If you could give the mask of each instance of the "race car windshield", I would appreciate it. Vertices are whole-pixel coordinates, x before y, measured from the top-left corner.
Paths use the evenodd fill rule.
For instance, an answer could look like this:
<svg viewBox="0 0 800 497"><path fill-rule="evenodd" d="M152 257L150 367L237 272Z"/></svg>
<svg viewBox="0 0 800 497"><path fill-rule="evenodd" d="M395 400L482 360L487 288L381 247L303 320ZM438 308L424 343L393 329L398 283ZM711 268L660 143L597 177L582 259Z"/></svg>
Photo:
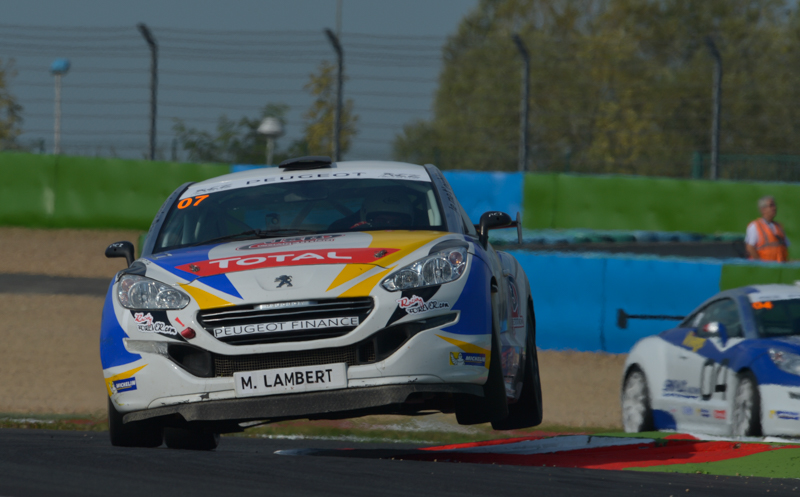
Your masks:
<svg viewBox="0 0 800 497"><path fill-rule="evenodd" d="M785 300L778 300L759 302L753 302L752 305L759 336L767 338L794 335L800 335L800 299L789 299Z"/></svg>
<svg viewBox="0 0 800 497"><path fill-rule="evenodd" d="M154 253L218 241L377 230L446 230L438 199L430 182L365 178L279 183L227 190L184 198L173 205L156 241Z"/></svg>

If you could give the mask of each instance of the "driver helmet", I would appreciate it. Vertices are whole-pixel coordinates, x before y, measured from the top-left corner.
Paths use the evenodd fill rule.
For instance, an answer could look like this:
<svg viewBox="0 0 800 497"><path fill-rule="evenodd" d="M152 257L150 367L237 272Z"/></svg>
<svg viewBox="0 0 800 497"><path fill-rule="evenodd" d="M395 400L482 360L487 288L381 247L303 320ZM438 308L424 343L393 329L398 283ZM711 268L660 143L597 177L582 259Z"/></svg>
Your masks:
<svg viewBox="0 0 800 497"><path fill-rule="evenodd" d="M387 229L408 228L413 225L413 212L408 197L400 193L383 193L379 195L372 195L365 198L361 211L361 221L369 224L373 227L378 227Z"/></svg>

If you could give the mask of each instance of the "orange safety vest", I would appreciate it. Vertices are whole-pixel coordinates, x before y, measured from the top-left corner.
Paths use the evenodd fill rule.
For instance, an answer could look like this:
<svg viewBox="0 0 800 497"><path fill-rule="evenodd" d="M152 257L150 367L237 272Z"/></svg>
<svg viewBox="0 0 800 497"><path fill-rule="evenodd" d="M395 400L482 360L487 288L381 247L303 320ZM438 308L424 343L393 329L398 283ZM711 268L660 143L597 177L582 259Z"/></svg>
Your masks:
<svg viewBox="0 0 800 497"><path fill-rule="evenodd" d="M778 223L773 221L775 232L770 228L768 223L763 218L759 218L754 221L756 224L758 236L758 240L755 247L760 260L770 261L785 262L788 260L788 252L786 242L786 238L782 226Z"/></svg>

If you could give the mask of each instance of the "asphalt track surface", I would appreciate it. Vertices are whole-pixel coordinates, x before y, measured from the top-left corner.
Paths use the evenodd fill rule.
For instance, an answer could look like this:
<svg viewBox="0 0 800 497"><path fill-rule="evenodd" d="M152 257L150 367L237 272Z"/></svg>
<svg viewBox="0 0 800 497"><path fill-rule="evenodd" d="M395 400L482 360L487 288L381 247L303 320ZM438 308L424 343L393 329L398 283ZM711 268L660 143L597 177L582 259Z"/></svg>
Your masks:
<svg viewBox="0 0 800 497"><path fill-rule="evenodd" d="M101 496L181 495L222 497L255 495L308 496L408 496L523 495L551 496L708 495L731 497L757 495L797 495L800 483L793 480L613 471L396 460L391 459L420 447L416 445L363 443L314 440L280 440L224 437L218 449L211 452L192 452L166 449L135 449L111 447L107 432L85 432L0 429L0 496ZM66 294L104 296L108 285L107 279L0 274L0 293ZM289 451L299 455L279 455L275 451Z"/></svg>
<svg viewBox="0 0 800 497"><path fill-rule="evenodd" d="M86 432L0 429L0 496L158 496L162 495L221 496L277 495L286 496L459 496L471 495L512 496L658 496L683 495L744 496L797 494L800 483L790 480L643 473L639 472L443 463L392 460L390 456L414 450L414 445L360 443L313 440L287 440L223 437L219 448L211 452L196 452L166 449L136 449L111 447L107 432ZM323 449L315 455L278 455L277 450Z"/></svg>
<svg viewBox="0 0 800 497"><path fill-rule="evenodd" d="M24 274L0 274L0 293L32 294L57 294L102 296L106 294L111 278L87 278Z"/></svg>

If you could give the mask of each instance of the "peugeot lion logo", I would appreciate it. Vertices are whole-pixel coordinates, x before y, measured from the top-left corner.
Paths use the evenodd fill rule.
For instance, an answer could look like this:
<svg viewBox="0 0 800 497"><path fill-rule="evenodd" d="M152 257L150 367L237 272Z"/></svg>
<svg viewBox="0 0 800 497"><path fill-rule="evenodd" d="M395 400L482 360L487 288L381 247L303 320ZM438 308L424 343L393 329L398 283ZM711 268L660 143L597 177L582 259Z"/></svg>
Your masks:
<svg viewBox="0 0 800 497"><path fill-rule="evenodd" d="M277 288L280 288L284 286L291 287L293 286L291 282L292 280L292 276L287 275L283 275L278 277L274 280L277 284L278 282Z"/></svg>

